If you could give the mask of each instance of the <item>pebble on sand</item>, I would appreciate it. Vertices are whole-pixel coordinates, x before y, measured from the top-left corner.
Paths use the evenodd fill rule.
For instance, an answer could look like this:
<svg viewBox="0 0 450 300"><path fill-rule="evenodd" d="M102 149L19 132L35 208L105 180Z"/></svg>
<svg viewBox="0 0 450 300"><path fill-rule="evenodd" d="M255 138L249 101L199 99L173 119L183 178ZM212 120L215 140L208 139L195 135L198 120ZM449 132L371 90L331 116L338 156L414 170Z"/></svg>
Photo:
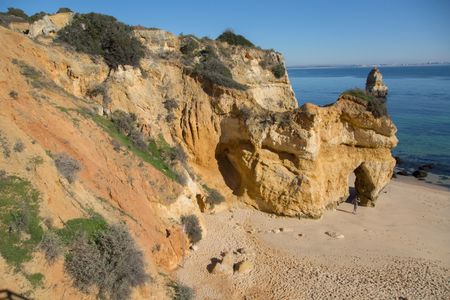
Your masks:
<svg viewBox="0 0 450 300"><path fill-rule="evenodd" d="M333 238L339 239L343 239L344 237L344 235L333 231L328 231L326 232L325 233L325 234Z"/></svg>

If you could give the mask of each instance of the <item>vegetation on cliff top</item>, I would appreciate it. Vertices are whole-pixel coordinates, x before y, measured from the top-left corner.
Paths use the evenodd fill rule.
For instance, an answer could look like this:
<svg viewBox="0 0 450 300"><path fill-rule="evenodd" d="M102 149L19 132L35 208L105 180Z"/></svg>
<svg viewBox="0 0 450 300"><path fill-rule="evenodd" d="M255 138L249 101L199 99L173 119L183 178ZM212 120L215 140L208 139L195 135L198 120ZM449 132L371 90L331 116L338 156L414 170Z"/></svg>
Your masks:
<svg viewBox="0 0 450 300"><path fill-rule="evenodd" d="M8 8L7 12L1 12L0 14L4 16L11 16L16 17L21 19L25 22L32 23L38 20L43 18L47 13L41 11L30 16L29 16L21 9L15 8L9 7L11 8Z"/></svg>
<svg viewBox="0 0 450 300"><path fill-rule="evenodd" d="M230 45L235 45L247 47L255 47L255 45L243 36L238 34L236 34L231 30L226 30L220 35L216 38L216 40L227 43Z"/></svg>
<svg viewBox="0 0 450 300"><path fill-rule="evenodd" d="M350 89L343 92L340 96L344 96L346 95L355 97L355 98L363 101L357 102L366 106L368 111L370 112L377 118L384 116L388 116L386 104L386 100L381 98L377 98L367 94L364 90L357 88L353 88L355 89Z"/></svg>
<svg viewBox="0 0 450 300"><path fill-rule="evenodd" d="M94 13L87 14L75 14L71 23L58 32L58 40L73 46L77 51L87 53L93 55L98 55L102 56L109 67L113 69L117 69L119 65L125 65L138 66L140 60L144 55L144 47L138 39L134 37L132 27L118 21L115 17Z"/></svg>

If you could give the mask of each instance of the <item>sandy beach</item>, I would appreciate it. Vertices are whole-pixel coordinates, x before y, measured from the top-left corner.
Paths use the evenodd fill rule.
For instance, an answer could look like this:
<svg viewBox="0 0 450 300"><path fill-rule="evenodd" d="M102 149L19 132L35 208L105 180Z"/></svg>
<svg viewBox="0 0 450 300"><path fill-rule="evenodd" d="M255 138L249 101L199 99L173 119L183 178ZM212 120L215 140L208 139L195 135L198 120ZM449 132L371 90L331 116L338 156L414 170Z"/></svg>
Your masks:
<svg viewBox="0 0 450 300"><path fill-rule="evenodd" d="M228 211L205 216L208 233L198 245L198 250L191 252L176 273L179 280L195 289L197 299L450 299L450 190L408 178L402 177L394 180L384 189L375 208L359 207L356 215L352 214L353 206L349 203L342 203L336 210L326 212L320 220L298 219L275 216L244 207L236 207ZM219 274L210 273L215 261L220 260L227 251L235 264L249 260L251 267L249 273ZM325 232L336 233L338 238L329 236Z"/></svg>

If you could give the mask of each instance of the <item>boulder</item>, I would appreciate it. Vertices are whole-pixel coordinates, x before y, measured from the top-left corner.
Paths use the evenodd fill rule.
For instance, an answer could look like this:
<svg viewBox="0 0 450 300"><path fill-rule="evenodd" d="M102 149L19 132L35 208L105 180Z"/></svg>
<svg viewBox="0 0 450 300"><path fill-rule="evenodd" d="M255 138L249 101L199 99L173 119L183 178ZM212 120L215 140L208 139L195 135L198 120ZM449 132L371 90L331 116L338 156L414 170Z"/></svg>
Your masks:
<svg viewBox="0 0 450 300"><path fill-rule="evenodd" d="M417 178L423 178L427 177L428 173L425 171L421 170L417 170L413 172L412 175Z"/></svg>
<svg viewBox="0 0 450 300"><path fill-rule="evenodd" d="M51 33L55 33L58 29L55 24L51 21L48 15L45 15L43 18L36 21L32 24L31 23L28 35L32 38L35 38L40 35L48 36Z"/></svg>
<svg viewBox="0 0 450 300"><path fill-rule="evenodd" d="M403 176L411 176L411 173L405 170L400 170L402 171L398 171L396 174Z"/></svg>
<svg viewBox="0 0 450 300"><path fill-rule="evenodd" d="M232 254L227 252L223 256L222 260L221 261L217 261L213 267L212 266L212 271L211 273L215 274L232 275L233 273L234 267L234 263L233 259Z"/></svg>
<svg viewBox="0 0 450 300"><path fill-rule="evenodd" d="M243 261L242 261L234 265L234 267L235 273L244 274L246 274L250 272L253 268L253 263L247 260Z"/></svg>
<svg viewBox="0 0 450 300"><path fill-rule="evenodd" d="M431 164L424 164L418 167L420 168L417 169L424 171L430 171L432 168L433 170L434 164L430 163Z"/></svg>

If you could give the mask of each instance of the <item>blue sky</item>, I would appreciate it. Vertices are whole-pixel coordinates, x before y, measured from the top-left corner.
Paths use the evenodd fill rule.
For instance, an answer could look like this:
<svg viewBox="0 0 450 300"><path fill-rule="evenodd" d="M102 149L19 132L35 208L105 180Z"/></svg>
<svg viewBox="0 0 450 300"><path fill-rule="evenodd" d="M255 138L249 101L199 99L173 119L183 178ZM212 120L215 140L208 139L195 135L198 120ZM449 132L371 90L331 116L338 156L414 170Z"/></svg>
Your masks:
<svg viewBox="0 0 450 300"><path fill-rule="evenodd" d="M54 12L60 7L68 7L78 12L98 12L111 15L128 24L162 28L177 34L182 33L214 38L227 28L231 28L263 48L274 48L284 54L288 65L372 64L391 63L418 63L432 61L450 61L450 0L313 0L309 1L295 0L268 1L264 0L226 0L222 1L190 0L171 1L167 0L152 1L136 0L117 1L111 0L14 0L0 0L0 10L4 11L9 7L19 7L29 14L41 11Z"/></svg>

